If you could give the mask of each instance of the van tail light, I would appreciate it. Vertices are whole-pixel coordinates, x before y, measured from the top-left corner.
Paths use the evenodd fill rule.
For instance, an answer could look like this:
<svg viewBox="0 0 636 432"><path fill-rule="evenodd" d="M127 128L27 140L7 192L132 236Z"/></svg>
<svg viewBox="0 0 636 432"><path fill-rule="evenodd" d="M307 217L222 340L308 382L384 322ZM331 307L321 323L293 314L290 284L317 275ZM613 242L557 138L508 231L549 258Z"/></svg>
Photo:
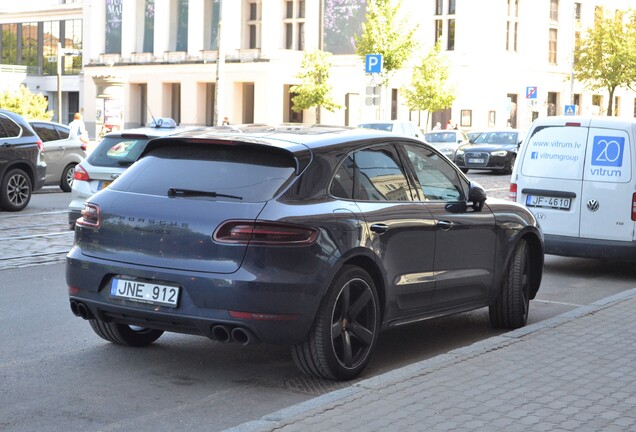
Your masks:
<svg viewBox="0 0 636 432"><path fill-rule="evenodd" d="M80 165L82 164L77 164L74 169L74 180L86 181L90 181L90 178L87 171Z"/></svg>
<svg viewBox="0 0 636 432"><path fill-rule="evenodd" d="M632 204L631 219L632 221L636 221L636 193L634 193L632 197Z"/></svg>
<svg viewBox="0 0 636 432"><path fill-rule="evenodd" d="M319 232L312 228L302 226L270 222L238 221L227 221L218 228L213 235L213 239L218 242L224 243L241 244L252 244L282 246L309 245L314 242Z"/></svg>
<svg viewBox="0 0 636 432"><path fill-rule="evenodd" d="M516 183L512 183L510 184L509 193L509 199L516 203L517 200L517 185Z"/></svg>
<svg viewBox="0 0 636 432"><path fill-rule="evenodd" d="M99 228L101 221L101 216L100 207L97 205L89 203L86 203L84 208L81 212L81 218L77 219L76 224L82 227L93 228Z"/></svg>
<svg viewBox="0 0 636 432"><path fill-rule="evenodd" d="M41 139L38 139L36 142L36 144L40 152L44 152L44 148L43 143Z"/></svg>
<svg viewBox="0 0 636 432"><path fill-rule="evenodd" d="M86 143L82 143L80 146L81 150L86 152L88 147L88 144Z"/></svg>

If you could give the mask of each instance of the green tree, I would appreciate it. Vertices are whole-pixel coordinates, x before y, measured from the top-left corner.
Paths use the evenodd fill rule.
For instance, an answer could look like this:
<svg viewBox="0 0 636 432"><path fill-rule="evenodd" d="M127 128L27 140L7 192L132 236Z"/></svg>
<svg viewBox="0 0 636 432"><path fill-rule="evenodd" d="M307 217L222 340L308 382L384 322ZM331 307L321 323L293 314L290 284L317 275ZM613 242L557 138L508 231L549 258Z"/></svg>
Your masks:
<svg viewBox="0 0 636 432"><path fill-rule="evenodd" d="M624 86L632 89L636 81L636 16L634 12L620 12L611 17L605 17L601 9L596 11L595 25L586 31L586 35L575 46L574 78L585 83L590 90L606 89L609 94L607 109L608 116L613 116L613 104L615 89Z"/></svg>
<svg viewBox="0 0 636 432"><path fill-rule="evenodd" d="M299 112L312 107L316 107L316 123L320 124L320 109L322 107L332 112L342 107L331 98L332 86L328 83L332 64L330 60L331 54L320 50L306 51L301 64L300 72L295 76L301 81L301 84L292 86L289 91L294 95L292 98L292 111Z"/></svg>
<svg viewBox="0 0 636 432"><path fill-rule="evenodd" d="M26 86L22 85L17 91L12 91L8 90L4 92L0 92L0 108L15 112L30 120L50 120L53 116L53 111L47 111L48 106L48 102L45 97L41 94L32 93Z"/></svg>
<svg viewBox="0 0 636 432"><path fill-rule="evenodd" d="M382 75L382 80L385 85L394 71L401 69L404 65L413 55L418 46L415 36L417 25L411 26L406 18L400 18L400 10L403 0L369 0L367 6L366 21L362 24L362 35L355 35L356 47L356 53L364 59L367 54L382 54L383 58Z"/></svg>
<svg viewBox="0 0 636 432"><path fill-rule="evenodd" d="M455 93L455 89L448 85L449 67L446 57L442 53L439 41L421 61L420 65L414 68L411 80L410 87L402 89L406 104L410 110L427 111L427 123L431 112L446 109L451 107L456 97Z"/></svg>

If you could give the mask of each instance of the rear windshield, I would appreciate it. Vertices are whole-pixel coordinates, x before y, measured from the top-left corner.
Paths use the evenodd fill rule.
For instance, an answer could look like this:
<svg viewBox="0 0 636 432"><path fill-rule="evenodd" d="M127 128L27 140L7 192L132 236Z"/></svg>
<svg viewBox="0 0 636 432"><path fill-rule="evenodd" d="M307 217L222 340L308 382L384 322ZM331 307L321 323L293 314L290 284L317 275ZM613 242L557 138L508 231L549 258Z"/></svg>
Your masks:
<svg viewBox="0 0 636 432"><path fill-rule="evenodd" d="M484 132L474 139L474 143L491 144L508 144L512 145L517 144L518 140L518 132Z"/></svg>
<svg viewBox="0 0 636 432"><path fill-rule="evenodd" d="M286 152L260 147L235 145L231 146L213 145L196 145L179 143L178 146L162 147L152 150L122 175L110 188L116 190L160 196L168 196L172 191L176 191L178 196L189 199L213 199L226 201L253 202L262 202L273 198L293 178L296 164L293 156Z"/></svg>
<svg viewBox="0 0 636 432"><path fill-rule="evenodd" d="M146 137L105 137L86 160L93 166L108 167L125 167L129 166L138 159L141 153L144 149L150 138Z"/></svg>
<svg viewBox="0 0 636 432"><path fill-rule="evenodd" d="M430 143L456 143L458 138L454 132L437 132L433 133L428 133L424 135L424 140Z"/></svg>

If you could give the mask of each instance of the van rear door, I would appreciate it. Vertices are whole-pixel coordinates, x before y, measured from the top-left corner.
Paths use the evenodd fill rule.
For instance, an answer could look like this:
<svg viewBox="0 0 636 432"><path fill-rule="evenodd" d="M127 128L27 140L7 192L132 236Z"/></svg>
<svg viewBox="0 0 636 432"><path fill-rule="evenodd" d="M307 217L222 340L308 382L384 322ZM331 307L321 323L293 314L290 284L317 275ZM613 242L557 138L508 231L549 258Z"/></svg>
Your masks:
<svg viewBox="0 0 636 432"><path fill-rule="evenodd" d="M537 127L523 144L520 171L517 175L517 184L518 190L517 201L530 209L539 220L544 234L579 237L579 225L583 174L588 134L588 127L561 123Z"/></svg>
<svg viewBox="0 0 636 432"><path fill-rule="evenodd" d="M633 241L634 223L631 218L634 189L632 175L633 169L632 144L629 136L624 130L600 128L590 128L588 143L588 150L586 155L581 198L580 236L586 238L626 241Z"/></svg>

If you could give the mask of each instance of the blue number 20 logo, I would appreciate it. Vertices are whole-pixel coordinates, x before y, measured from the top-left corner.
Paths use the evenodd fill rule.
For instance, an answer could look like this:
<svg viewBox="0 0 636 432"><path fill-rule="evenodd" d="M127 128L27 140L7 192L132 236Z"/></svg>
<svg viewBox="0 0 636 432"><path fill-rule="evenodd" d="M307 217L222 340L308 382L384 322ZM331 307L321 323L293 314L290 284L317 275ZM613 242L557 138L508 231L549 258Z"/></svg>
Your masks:
<svg viewBox="0 0 636 432"><path fill-rule="evenodd" d="M623 156L625 139L623 137L595 136L593 141L592 158L591 165L602 166L622 167Z"/></svg>

